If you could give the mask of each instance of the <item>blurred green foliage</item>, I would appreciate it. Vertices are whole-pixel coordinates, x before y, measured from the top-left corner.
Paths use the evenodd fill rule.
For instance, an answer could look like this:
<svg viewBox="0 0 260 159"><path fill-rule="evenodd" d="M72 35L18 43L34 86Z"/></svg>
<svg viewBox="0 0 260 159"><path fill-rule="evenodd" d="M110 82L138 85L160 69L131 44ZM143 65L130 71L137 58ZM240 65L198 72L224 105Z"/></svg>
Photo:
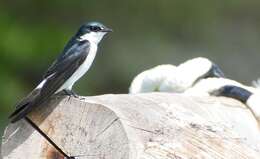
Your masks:
<svg viewBox="0 0 260 159"><path fill-rule="evenodd" d="M75 87L76 91L83 95L92 95L110 93L127 93L129 84L134 76L141 71L156 65L166 63L176 64L197 56L206 56L220 65L228 77L247 83L260 76L259 65L260 53L260 1L254 0L220 0L216 1L206 0L193 1L189 0L131 0L127 1L117 0L80 0L76 1L66 0L25 0L21 1L15 0L4 2L0 1L0 82L1 86L0 107L0 131L8 123L7 116L13 109L14 104L33 89L41 79L41 75L48 67L63 48L65 44L83 22L95 20L101 22L110 27L115 31L106 37L100 45L100 49L93 66L87 74Z"/></svg>

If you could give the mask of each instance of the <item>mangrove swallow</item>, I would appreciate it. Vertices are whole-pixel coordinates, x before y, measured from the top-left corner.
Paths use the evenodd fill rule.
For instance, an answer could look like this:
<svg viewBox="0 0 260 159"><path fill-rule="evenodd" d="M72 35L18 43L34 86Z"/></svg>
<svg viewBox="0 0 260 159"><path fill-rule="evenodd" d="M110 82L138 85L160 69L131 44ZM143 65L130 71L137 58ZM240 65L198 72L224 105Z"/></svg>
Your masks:
<svg viewBox="0 0 260 159"><path fill-rule="evenodd" d="M25 98L21 102L17 104L16 109L9 117L12 123L16 122L26 116L33 108L38 106L47 100L53 95L64 90L67 93L74 95L72 88L75 82L81 78L89 69L95 57L98 47L99 42L102 40L103 36L112 31L112 30L108 28L102 24L97 22L91 22L82 25L76 33L69 41L62 52L58 57L54 63L52 64L44 75L41 83Z"/></svg>
<svg viewBox="0 0 260 159"><path fill-rule="evenodd" d="M98 48L98 44L107 33L113 31L102 24L97 22L91 22L82 25L76 33L69 41L61 53L56 60L49 68L45 74L44 73L43 79L37 87L28 95L21 101L17 104L15 110L9 117L10 121L13 123L23 118L36 130L52 145L67 159L75 159L75 157L68 155L61 149L26 115L32 111L32 110L46 101L53 95L62 91L63 91L67 94L77 96L72 90L74 83L78 80L87 72L91 65L95 57Z"/></svg>

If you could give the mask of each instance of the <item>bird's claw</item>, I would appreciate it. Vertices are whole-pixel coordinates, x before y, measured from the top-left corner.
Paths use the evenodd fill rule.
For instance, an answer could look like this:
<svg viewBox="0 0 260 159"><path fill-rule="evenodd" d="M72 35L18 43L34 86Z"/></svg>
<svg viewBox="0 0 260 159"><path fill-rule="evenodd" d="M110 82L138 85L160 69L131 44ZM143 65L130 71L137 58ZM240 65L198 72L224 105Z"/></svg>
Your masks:
<svg viewBox="0 0 260 159"><path fill-rule="evenodd" d="M76 98L77 98L81 97L74 92L75 91L69 90L64 90L65 94L71 97L72 96Z"/></svg>

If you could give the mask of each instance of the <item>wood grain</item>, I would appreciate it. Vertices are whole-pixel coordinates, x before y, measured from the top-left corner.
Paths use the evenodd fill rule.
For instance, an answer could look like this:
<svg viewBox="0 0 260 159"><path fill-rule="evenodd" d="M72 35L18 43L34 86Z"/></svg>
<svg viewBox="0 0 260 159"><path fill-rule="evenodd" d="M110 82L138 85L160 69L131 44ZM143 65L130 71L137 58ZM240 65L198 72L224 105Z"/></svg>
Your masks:
<svg viewBox="0 0 260 159"><path fill-rule="evenodd" d="M49 137L69 155L78 156L79 159L185 159L189 158L196 159L259 159L260 155L260 133L256 121L249 110L240 102L226 98L200 97L202 98L186 96L178 94L156 93L146 93L148 94L128 95L121 94L113 95L105 95L89 97L82 97L82 99L78 99L61 96L53 97L50 101L33 112L29 116ZM2 153L4 159L55 159L64 158L23 120L16 123L8 125L3 136Z"/></svg>

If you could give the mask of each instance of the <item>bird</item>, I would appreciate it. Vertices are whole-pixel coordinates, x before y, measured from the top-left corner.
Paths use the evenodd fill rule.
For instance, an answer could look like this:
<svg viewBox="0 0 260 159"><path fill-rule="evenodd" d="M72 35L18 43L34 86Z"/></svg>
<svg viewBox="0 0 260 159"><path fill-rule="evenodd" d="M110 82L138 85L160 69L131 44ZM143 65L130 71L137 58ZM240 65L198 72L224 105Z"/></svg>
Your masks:
<svg viewBox="0 0 260 159"><path fill-rule="evenodd" d="M260 125L260 90L256 88L249 86L247 86L243 84L233 80L225 78L209 78L199 81L197 84L190 88L185 91L184 94L190 96L220 96L225 97L232 98L241 102L247 106L252 113L255 118L258 122Z"/></svg>
<svg viewBox="0 0 260 159"><path fill-rule="evenodd" d="M16 122L28 114L33 108L38 106L50 98L54 94L64 91L70 95L76 96L72 90L73 84L77 81L87 72L91 65L95 57L99 43L106 33L113 31L102 24L98 22L90 22L82 25L76 33L69 41L66 45L61 53L52 65L48 69L43 76L43 79L37 87L26 97L16 105L16 109L9 117L12 123Z"/></svg>
<svg viewBox="0 0 260 159"><path fill-rule="evenodd" d="M202 79L212 77L224 77L224 73L221 71L220 67L213 62L208 59L204 57L198 57L186 61L178 66L170 65L160 65L151 69L145 71L137 75L133 80L130 86L129 93L132 94L148 92L165 92L182 93L186 90L191 87L197 82Z"/></svg>
<svg viewBox="0 0 260 159"><path fill-rule="evenodd" d="M88 71L95 57L98 48L98 44L107 33L112 32L112 30L99 22L91 22L83 24L67 43L62 51L56 59L44 74L41 82L32 91L15 106L15 110L9 117L12 124L24 118L31 125L44 136L44 133L27 117L27 114L45 102L53 95L63 91L68 95L78 97L72 90L73 85ZM70 158L66 154L62 152L67 158ZM50 142L48 137L44 137ZM59 149L53 142L54 146Z"/></svg>

